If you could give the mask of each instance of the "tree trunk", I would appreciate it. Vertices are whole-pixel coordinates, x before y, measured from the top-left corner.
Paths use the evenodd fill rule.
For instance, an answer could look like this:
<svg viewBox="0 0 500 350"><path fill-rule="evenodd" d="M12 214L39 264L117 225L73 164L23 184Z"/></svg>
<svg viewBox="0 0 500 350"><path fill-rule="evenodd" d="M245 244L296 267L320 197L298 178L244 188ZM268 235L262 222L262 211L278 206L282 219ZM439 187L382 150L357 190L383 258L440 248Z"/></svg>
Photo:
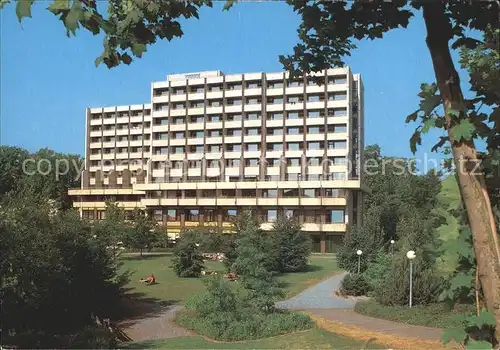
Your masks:
<svg viewBox="0 0 500 350"><path fill-rule="evenodd" d="M453 124L450 115L451 109L460 111L460 117L465 117L465 109L463 95L461 91L459 77L454 67L449 48L449 41L452 37L451 25L444 11L444 5L439 1L431 1L423 4L423 13L427 31L427 43L431 56L438 86L441 94L446 115L446 126L453 151L454 162L459 175L459 185L461 196L466 208L473 238L473 243L479 277L487 309L495 315L496 323L496 338L500 341L500 253L495 222L482 168L475 169L479 161L473 142L469 141L454 140L451 131Z"/></svg>

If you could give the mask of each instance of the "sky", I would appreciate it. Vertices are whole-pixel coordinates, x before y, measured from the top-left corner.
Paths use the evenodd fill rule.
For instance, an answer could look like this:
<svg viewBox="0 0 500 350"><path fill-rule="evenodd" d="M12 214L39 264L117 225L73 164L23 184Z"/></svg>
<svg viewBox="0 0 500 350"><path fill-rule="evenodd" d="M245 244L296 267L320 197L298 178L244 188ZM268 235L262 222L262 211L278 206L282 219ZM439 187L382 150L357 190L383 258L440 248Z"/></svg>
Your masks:
<svg viewBox="0 0 500 350"><path fill-rule="evenodd" d="M36 2L31 18L26 18L20 25L15 15L15 7L11 3L0 12L1 75L0 80L0 144L23 147L33 152L45 146L64 153L84 154L85 108L93 107L149 103L151 82L165 80L167 74L221 69L225 73L263 72L277 72L283 70L277 56L291 52L298 39L296 31L301 19L285 2L259 3L238 3L229 11L222 12L223 2L216 2L214 8L202 8L199 18L182 21L184 36L171 42L161 41L149 47L147 52L129 66L123 65L110 70L104 65L95 68L94 60L102 52L102 38L80 30L75 37L68 38L63 24L46 9L48 2ZM434 82L434 75L428 50L425 43L425 26L419 13L406 29L397 29L386 34L383 39L360 41L357 49L345 61L355 73L361 73L365 89L365 144L379 144L384 155L411 157L408 140L416 126L404 124L405 117L417 109L419 99L417 95L421 82ZM427 134L417 156L423 158L442 132L437 131ZM460 70L463 85L468 81L466 73Z"/></svg>

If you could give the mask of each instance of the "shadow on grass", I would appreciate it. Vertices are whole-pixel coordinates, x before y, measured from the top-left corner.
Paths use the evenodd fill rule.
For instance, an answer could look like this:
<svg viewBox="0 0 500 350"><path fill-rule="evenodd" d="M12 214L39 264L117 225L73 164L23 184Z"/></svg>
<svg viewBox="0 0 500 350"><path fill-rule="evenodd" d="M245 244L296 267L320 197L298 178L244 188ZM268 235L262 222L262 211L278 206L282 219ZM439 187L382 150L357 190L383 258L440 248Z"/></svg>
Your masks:
<svg viewBox="0 0 500 350"><path fill-rule="evenodd" d="M141 257L140 253L134 253L126 252L128 253L123 253L120 257L121 260L139 260L137 261L143 260L147 260L154 259L160 257L171 257L173 254L170 252L155 252L151 253L145 252L142 257Z"/></svg>

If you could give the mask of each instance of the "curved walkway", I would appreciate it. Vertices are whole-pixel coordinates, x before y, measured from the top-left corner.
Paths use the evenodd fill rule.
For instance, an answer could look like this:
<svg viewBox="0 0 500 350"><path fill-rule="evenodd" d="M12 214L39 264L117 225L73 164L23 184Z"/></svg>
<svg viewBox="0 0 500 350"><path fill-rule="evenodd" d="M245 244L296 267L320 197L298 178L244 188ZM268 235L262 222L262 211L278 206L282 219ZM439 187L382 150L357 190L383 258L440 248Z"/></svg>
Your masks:
<svg viewBox="0 0 500 350"><path fill-rule="evenodd" d="M304 291L293 298L276 303L278 308L294 310L301 310L305 311L314 317L335 323L339 323L345 326L373 332L386 335L392 335L397 337L412 338L427 341L436 342L440 341L443 330L441 329L405 324L367 316L356 313L353 309L356 303L356 298L345 298L337 296L336 293L339 290L341 282L346 273L344 273L329 278Z"/></svg>

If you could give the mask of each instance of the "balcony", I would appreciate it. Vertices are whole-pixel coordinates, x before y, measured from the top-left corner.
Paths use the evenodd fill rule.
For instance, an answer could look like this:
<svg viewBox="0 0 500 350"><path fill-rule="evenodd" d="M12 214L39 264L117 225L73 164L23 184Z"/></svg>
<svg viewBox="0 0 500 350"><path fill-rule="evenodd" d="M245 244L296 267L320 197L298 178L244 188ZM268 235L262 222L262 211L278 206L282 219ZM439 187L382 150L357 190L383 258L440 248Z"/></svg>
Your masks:
<svg viewBox="0 0 500 350"><path fill-rule="evenodd" d="M152 97L153 103L167 103L169 102L169 98L168 94L162 95L157 95L153 94L153 99Z"/></svg>
<svg viewBox="0 0 500 350"><path fill-rule="evenodd" d="M244 111L249 112L261 111L262 109L262 105L261 103L257 103L255 104L248 104L244 105Z"/></svg>
<svg viewBox="0 0 500 350"><path fill-rule="evenodd" d="M92 119L90 120L90 124L91 126L100 125L102 124L102 119L100 118L96 119Z"/></svg>
<svg viewBox="0 0 500 350"><path fill-rule="evenodd" d="M204 92L199 92L201 93L189 93L188 96L188 100L204 100Z"/></svg>
<svg viewBox="0 0 500 350"><path fill-rule="evenodd" d="M241 97L242 95L242 89L238 89L240 90L225 90L225 96L226 98L231 97Z"/></svg>
<svg viewBox="0 0 500 350"><path fill-rule="evenodd" d="M180 123L182 124L171 124L170 127L170 131L182 131L186 130L186 124L184 123Z"/></svg>
<svg viewBox="0 0 500 350"><path fill-rule="evenodd" d="M221 91L214 91L210 92L211 91L207 92L206 97L208 99L222 99L223 95L223 92Z"/></svg>
<svg viewBox="0 0 500 350"><path fill-rule="evenodd" d="M246 88L244 92L245 96L251 96L262 95L262 88Z"/></svg>
<svg viewBox="0 0 500 350"><path fill-rule="evenodd" d="M222 114L223 108L222 106L207 106L206 109L206 114Z"/></svg>
<svg viewBox="0 0 500 350"><path fill-rule="evenodd" d="M225 123L225 127L226 129L231 128L242 128L242 121L226 121Z"/></svg>
<svg viewBox="0 0 500 350"><path fill-rule="evenodd" d="M171 94L170 97L170 102L182 102L186 101L186 94Z"/></svg>
<svg viewBox="0 0 500 350"><path fill-rule="evenodd" d="M242 105L226 105L225 108L225 112L228 113L237 113L242 112Z"/></svg>
<svg viewBox="0 0 500 350"><path fill-rule="evenodd" d="M174 109L170 110L170 116L174 117L177 116L185 116L186 114L186 109L184 108L180 109ZM156 117L156 114L155 115Z"/></svg>
<svg viewBox="0 0 500 350"><path fill-rule="evenodd" d="M190 130L204 130L205 126L206 125L202 122L203 123L188 123L187 125L187 129Z"/></svg>
<svg viewBox="0 0 500 350"><path fill-rule="evenodd" d="M267 104L266 109L267 113L268 112L282 111L283 109L283 105L282 103L278 103L276 104Z"/></svg>
<svg viewBox="0 0 500 350"><path fill-rule="evenodd" d="M219 121L215 122L207 122L206 125L206 129L222 129L222 125L223 125L222 121Z"/></svg>

